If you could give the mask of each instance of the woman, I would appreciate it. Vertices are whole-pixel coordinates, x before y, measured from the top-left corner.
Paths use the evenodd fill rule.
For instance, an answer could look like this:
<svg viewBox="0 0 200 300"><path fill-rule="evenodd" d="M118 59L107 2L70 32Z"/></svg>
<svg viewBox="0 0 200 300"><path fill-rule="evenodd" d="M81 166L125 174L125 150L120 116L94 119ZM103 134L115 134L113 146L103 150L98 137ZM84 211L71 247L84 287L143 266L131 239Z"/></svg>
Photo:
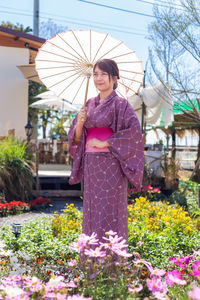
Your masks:
<svg viewBox="0 0 200 300"><path fill-rule="evenodd" d="M74 159L72 171L70 178L70 184L75 184L84 179L83 221L82 232L90 236L93 232L97 233L97 237L101 240L107 231L111 230L117 233L128 241L127 195L127 187L128 179L137 188L141 188L144 164L144 157L142 136L139 122L133 109L127 100L119 97L115 91L119 77L119 71L117 65L113 60L103 59L95 64L93 71L94 84L100 92L98 96L87 101L86 108L82 108L76 117L69 132L69 146L70 152Z"/></svg>

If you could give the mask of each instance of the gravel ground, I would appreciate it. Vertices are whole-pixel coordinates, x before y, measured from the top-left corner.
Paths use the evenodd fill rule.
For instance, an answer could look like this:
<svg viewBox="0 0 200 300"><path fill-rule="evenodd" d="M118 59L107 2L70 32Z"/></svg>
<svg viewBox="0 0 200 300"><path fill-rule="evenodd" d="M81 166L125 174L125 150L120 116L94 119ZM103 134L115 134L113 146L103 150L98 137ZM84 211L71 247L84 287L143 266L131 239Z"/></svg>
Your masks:
<svg viewBox="0 0 200 300"><path fill-rule="evenodd" d="M37 218L44 216L50 216L56 211L60 213L62 213L64 208L65 208L67 202L69 204L74 203L74 204L78 209L82 210L82 200L79 198L68 198L64 199L58 198L60 199L56 198L54 199L50 199L52 200L52 204L53 206L43 210L39 211L33 211L25 213L18 215L11 216L0 218L0 227L7 225L9 226L13 224L14 223L23 224L31 221Z"/></svg>

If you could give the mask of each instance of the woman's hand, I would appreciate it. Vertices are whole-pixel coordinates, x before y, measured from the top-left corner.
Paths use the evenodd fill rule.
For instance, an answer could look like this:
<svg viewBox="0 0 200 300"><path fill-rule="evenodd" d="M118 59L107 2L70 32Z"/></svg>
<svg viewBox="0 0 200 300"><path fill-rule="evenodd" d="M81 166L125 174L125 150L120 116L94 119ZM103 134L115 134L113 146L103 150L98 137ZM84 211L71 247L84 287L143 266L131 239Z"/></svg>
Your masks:
<svg viewBox="0 0 200 300"><path fill-rule="evenodd" d="M75 143L78 144L80 140L82 133L83 126L87 118L87 112L86 107L82 107L82 108L79 112L77 116L77 122L75 131L74 140Z"/></svg>
<svg viewBox="0 0 200 300"><path fill-rule="evenodd" d="M78 122L78 124L82 124L82 126L85 122L87 118L87 112L86 107L82 107L78 114L77 124Z"/></svg>
<svg viewBox="0 0 200 300"><path fill-rule="evenodd" d="M108 142L104 141L101 141L95 138L94 138L90 140L89 140L86 145L86 146L100 148L104 148L109 146Z"/></svg>

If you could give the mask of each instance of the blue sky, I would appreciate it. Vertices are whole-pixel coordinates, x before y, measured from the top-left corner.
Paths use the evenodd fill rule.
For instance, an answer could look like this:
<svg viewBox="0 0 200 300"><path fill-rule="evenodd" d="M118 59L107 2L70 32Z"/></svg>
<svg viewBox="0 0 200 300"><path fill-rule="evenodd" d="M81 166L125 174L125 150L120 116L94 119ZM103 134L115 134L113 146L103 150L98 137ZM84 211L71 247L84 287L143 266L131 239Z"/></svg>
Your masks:
<svg viewBox="0 0 200 300"><path fill-rule="evenodd" d="M133 50L135 50L137 55L143 62L144 67L147 60L150 43L147 38L148 34L147 27L150 22L155 19L151 17L154 0L150 0L146 1L142 0L80 0L40 0L40 21L43 22L49 19L61 26L67 26L68 29L91 29L102 32L105 32L122 41ZM9 21L13 23L21 23L25 26L29 26L33 29L33 0L19 0L15 1L11 0L0 0L0 22L5 21ZM161 3L161 1L155 0L155 3Z"/></svg>

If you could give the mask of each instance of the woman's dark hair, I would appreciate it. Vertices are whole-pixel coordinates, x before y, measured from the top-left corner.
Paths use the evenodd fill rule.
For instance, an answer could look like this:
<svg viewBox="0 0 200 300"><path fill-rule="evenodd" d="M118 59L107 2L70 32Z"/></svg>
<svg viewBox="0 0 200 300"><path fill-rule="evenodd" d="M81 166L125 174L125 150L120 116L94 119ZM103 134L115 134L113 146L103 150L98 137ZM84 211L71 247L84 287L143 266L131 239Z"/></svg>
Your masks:
<svg viewBox="0 0 200 300"><path fill-rule="evenodd" d="M112 77L116 76L118 80L119 78L120 80L119 74L119 70L117 64L114 60L108 59L103 59L96 62L93 68L93 72L98 65L99 69L109 74L109 79L112 75ZM116 89L117 87L117 80L114 84L113 89Z"/></svg>

